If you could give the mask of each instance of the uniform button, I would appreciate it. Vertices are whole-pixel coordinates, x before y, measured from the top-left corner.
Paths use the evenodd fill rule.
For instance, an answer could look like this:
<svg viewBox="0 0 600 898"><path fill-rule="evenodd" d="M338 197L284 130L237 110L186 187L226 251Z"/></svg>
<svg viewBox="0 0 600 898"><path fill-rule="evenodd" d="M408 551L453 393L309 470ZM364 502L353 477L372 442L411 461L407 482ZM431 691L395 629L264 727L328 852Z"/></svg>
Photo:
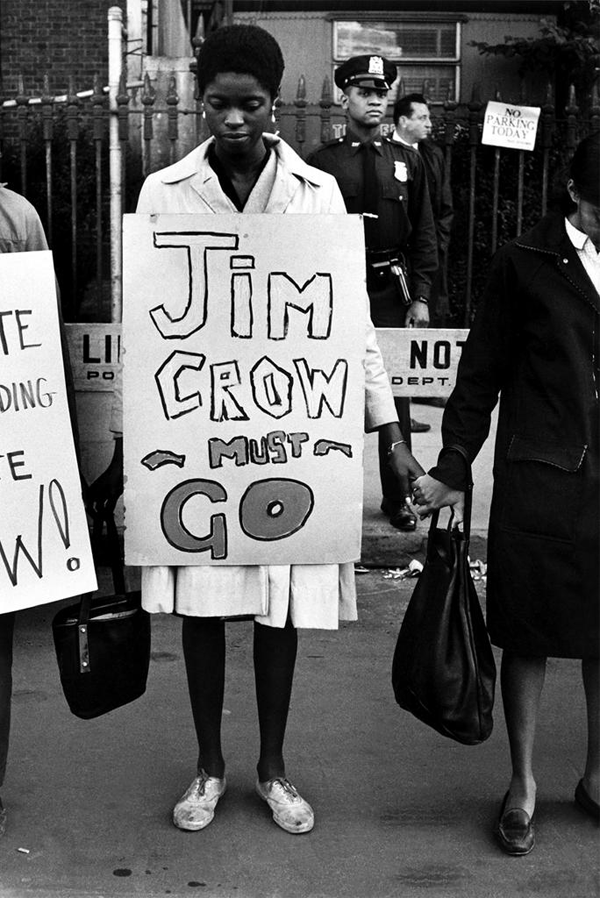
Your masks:
<svg viewBox="0 0 600 898"><path fill-rule="evenodd" d="M567 258L563 258L563 260L562 260L564 264L568 264L569 260Z"/></svg>

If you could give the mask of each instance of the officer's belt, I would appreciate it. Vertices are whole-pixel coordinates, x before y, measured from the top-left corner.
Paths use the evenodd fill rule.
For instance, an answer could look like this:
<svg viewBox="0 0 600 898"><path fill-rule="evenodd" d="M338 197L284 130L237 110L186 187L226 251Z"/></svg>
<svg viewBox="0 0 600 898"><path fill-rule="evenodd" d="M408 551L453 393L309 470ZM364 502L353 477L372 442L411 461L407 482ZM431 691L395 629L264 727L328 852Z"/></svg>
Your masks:
<svg viewBox="0 0 600 898"><path fill-rule="evenodd" d="M366 253L366 262L372 267L377 270L384 270L390 267L391 263L396 263L404 261L402 253L398 248L394 248L377 250L371 250L367 248Z"/></svg>

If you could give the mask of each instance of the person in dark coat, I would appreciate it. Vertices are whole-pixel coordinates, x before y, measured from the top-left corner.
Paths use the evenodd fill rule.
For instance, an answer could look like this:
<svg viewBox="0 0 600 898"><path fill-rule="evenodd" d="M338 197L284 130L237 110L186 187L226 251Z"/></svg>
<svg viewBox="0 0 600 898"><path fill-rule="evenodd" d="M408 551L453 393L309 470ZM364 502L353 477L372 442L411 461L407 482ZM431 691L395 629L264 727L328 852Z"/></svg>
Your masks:
<svg viewBox="0 0 600 898"><path fill-rule="evenodd" d="M416 150L424 162L436 232L439 266L432 285L429 303L430 327L446 327L446 320L450 311L448 290L447 259L454 214L450 175L443 149L431 139L432 125L429 107L424 96L417 93L404 95L396 100L393 110L394 131L391 138L392 142L406 145Z"/></svg>
<svg viewBox="0 0 600 898"><path fill-rule="evenodd" d="M533 820L536 792L532 758L537 715L547 657L582 659L582 675L587 707L588 741L585 769L575 791L575 801L597 820L599 816L599 704L600 488L598 392L600 388L600 136L598 132L579 143L570 166L568 212L554 212L496 253L487 287L460 360L456 385L445 410L442 425L443 448L436 467L414 482L414 499L421 518L442 506L453 505L459 518L465 479L462 458L452 447L461 447L473 461L489 432L491 414L500 392L488 550L487 619L491 641L503 649L501 683L512 765L512 776L495 831L503 849L513 855L527 854L534 846Z"/></svg>
<svg viewBox="0 0 600 898"><path fill-rule="evenodd" d="M414 148L393 143L380 137L380 125L387 108L389 91L397 73L395 64L382 57L362 55L347 60L335 72L335 84L343 91L341 102L347 116L346 136L327 142L312 152L307 159L309 164L334 176L338 182L348 213L364 214L367 275L367 286L373 323L380 328L427 327L429 322L428 305L432 282L438 268L436 236L424 165ZM417 520L389 467L385 443L379 440L379 465L382 494L381 508L393 526L402 531L415 531ZM429 430L429 426L410 420L410 399L396 396L395 402L400 428L411 449L411 431ZM403 296L396 274L402 266L406 272L406 291Z"/></svg>

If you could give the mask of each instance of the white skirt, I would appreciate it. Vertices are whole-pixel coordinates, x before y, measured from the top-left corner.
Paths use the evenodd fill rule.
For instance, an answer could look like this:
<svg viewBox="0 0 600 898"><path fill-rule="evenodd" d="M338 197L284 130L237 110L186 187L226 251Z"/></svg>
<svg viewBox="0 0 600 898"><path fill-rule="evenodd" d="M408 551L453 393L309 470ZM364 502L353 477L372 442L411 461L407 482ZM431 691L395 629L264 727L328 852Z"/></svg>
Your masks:
<svg viewBox="0 0 600 898"><path fill-rule="evenodd" d="M175 613L188 616L225 617L240 615L252 615L261 624L276 627L284 627L289 616L295 628L337 629L340 620L357 620L356 588L353 562L343 564L260 566L191 566L181 567L151 566L142 568L142 605L150 613Z"/></svg>

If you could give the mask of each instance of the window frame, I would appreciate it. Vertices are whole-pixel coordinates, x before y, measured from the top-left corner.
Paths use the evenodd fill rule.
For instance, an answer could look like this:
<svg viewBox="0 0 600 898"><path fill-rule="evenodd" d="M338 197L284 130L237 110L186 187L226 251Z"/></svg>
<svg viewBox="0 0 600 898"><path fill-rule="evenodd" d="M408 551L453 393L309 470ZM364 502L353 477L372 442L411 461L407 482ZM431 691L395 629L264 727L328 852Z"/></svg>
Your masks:
<svg viewBox="0 0 600 898"><path fill-rule="evenodd" d="M332 69L332 83L335 84L334 77L335 69L350 57L339 54L337 23L357 22L361 25L380 23L392 26L398 25L417 24L437 25L452 24L455 28L454 56L434 57L405 56L397 57L386 56L389 60L397 65L405 64L413 68L421 66L432 68L452 67L454 72L454 90L452 100L456 101L460 95L462 25L468 18L462 13L425 13L405 12L393 13L382 11L370 11L372 12L330 13L326 17L331 22ZM445 99L431 99L430 104L439 106L445 103ZM334 101L339 105L341 93L336 87L334 93Z"/></svg>

